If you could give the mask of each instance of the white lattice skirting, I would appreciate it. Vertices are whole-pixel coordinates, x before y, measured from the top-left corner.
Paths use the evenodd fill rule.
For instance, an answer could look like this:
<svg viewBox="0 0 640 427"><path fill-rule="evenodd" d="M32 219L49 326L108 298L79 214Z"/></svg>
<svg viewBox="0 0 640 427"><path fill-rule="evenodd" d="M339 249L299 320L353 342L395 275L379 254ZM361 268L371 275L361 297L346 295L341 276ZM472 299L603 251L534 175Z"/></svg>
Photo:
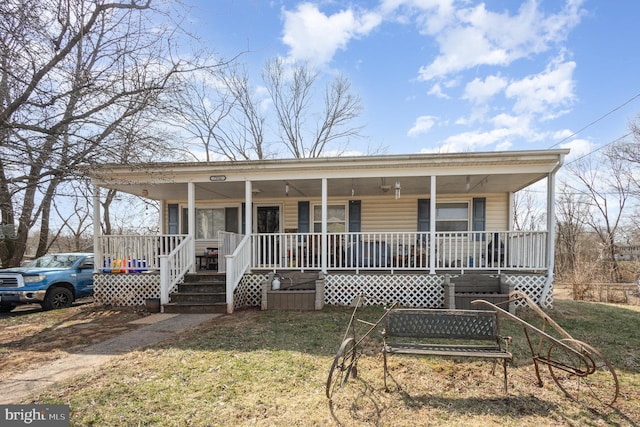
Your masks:
<svg viewBox="0 0 640 427"><path fill-rule="evenodd" d="M325 304L332 305L348 305L356 296L366 295L387 301L398 301L403 307L444 308L444 275L408 274L381 275L369 274L326 274L325 279ZM267 279L265 274L245 275L234 295L234 308L260 307L261 303L261 282ZM521 291L531 298L534 302L539 303L548 276L535 274L525 275L520 274L514 275L505 274L506 280L515 285L515 290ZM553 294L551 289L542 308L553 308ZM525 302L519 301L516 306L524 306ZM366 303L374 304L374 300L370 300Z"/></svg>
<svg viewBox="0 0 640 427"><path fill-rule="evenodd" d="M254 307L260 307L262 302L262 282L268 278L268 274L245 274L243 277L234 294L234 309Z"/></svg>
<svg viewBox="0 0 640 427"><path fill-rule="evenodd" d="M542 292L547 281L547 275L523 274L504 274L507 282L515 284L515 290L522 292L543 308L553 309L553 283L551 284L550 289L544 302L541 303ZM526 302L522 301L518 301L516 304L517 307L522 307L526 306Z"/></svg>
<svg viewBox="0 0 640 427"><path fill-rule="evenodd" d="M358 274L327 274L325 278L325 305L348 305L356 296L365 295L388 301L398 301L402 306L409 307L442 308L444 304L444 275L412 274ZM144 305L146 299L160 297L160 279L158 274L141 273L137 274L113 274L95 273L94 278L94 301L100 305L129 306ZM266 274L246 274L234 293L234 308L261 307L262 290L261 283L268 278ZM535 302L539 303L547 278L543 275L513 275L505 274L507 281L515 285L515 289L523 292ZM553 287L541 307L545 308L553 308ZM174 287L169 293L175 292L178 287ZM519 302L520 307L525 303Z"/></svg>
<svg viewBox="0 0 640 427"><path fill-rule="evenodd" d="M99 304L103 305L122 306L137 306L144 305L146 299L155 298L160 298L160 276L156 273L109 274L101 273L94 273L94 301ZM178 289L176 285L170 292L174 292Z"/></svg>

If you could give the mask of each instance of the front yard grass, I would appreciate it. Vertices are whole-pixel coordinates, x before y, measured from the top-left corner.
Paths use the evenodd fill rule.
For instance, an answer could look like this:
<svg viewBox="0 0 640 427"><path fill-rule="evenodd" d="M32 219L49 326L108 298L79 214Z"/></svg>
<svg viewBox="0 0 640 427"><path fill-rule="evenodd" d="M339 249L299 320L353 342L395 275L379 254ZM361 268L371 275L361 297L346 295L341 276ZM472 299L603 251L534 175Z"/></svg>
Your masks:
<svg viewBox="0 0 640 427"><path fill-rule="evenodd" d="M93 373L57 385L23 403L70 404L72 425L94 426L237 426L321 426L328 425L365 426L450 426L473 425L493 426L587 425L638 425L640 417L640 307L557 300L550 316L573 336L599 349L616 368L621 388L620 396L613 408L588 408L567 399L553 382L545 366L541 367L545 386L537 387L529 351L519 325L503 320L503 334L513 336L514 363L509 369L509 393L504 395L501 374L491 375L491 363L484 361L453 361L448 359L395 356L390 359L391 393L384 392L379 332L374 333L358 366L358 378L350 380L330 404L325 396L327 374L340 343L351 312L348 308L328 307L319 312L265 312L245 310L221 317L161 345L124 355ZM375 320L383 311L379 308L367 308L365 316ZM533 322L534 314L523 310L520 315Z"/></svg>

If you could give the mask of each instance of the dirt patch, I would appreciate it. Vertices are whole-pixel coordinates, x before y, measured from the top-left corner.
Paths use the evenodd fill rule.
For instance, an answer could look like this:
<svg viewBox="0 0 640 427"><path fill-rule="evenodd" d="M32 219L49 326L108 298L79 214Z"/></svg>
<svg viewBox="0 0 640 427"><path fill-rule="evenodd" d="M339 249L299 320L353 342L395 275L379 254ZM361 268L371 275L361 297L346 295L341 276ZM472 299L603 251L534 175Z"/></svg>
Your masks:
<svg viewBox="0 0 640 427"><path fill-rule="evenodd" d="M117 309L101 307L85 300L67 309L48 311L26 306L13 312L0 315L0 379L17 373L36 368L43 364L66 356L90 345L101 342L126 331L141 327L130 322L150 314L143 310L126 308Z"/></svg>

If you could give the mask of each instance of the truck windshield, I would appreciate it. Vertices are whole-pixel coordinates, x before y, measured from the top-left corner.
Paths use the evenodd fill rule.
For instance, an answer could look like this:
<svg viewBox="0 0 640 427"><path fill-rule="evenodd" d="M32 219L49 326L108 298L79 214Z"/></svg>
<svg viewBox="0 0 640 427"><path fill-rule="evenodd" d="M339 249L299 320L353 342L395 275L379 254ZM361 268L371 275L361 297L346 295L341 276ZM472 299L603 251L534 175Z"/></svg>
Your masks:
<svg viewBox="0 0 640 427"><path fill-rule="evenodd" d="M26 264L27 267L33 267L56 268L68 268L72 266L79 258L79 256L73 255L47 255L33 260Z"/></svg>

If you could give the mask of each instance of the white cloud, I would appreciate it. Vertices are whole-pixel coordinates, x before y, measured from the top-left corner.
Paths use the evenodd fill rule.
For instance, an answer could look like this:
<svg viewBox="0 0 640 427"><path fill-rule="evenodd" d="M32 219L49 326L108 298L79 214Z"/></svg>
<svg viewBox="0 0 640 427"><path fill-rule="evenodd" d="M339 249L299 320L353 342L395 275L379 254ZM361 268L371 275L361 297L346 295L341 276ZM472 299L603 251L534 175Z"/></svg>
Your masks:
<svg viewBox="0 0 640 427"><path fill-rule="evenodd" d="M577 159L586 155L593 151L593 146L590 141L583 139L575 139L562 144L560 148L568 148L571 150L569 154L565 159L565 163Z"/></svg>
<svg viewBox="0 0 640 427"><path fill-rule="evenodd" d="M575 99L574 91L573 73L576 66L575 62L560 62L554 61L544 72L510 83L505 92L507 97L516 99L513 109L515 113L529 114L534 113L543 114L549 118L556 115L548 113L550 109L555 111L559 108L569 106Z"/></svg>
<svg viewBox="0 0 640 427"><path fill-rule="evenodd" d="M410 137L414 137L423 134L427 133L436 123L437 117L426 115L417 118L415 122L413 127L408 131L407 135Z"/></svg>
<svg viewBox="0 0 640 427"><path fill-rule="evenodd" d="M443 92L442 87L442 85L438 83L435 83L427 93L431 95L435 96L439 98L448 99L450 98L447 94Z"/></svg>
<svg viewBox="0 0 640 427"><path fill-rule="evenodd" d="M345 49L351 39L361 37L367 34L382 22L382 18L379 14L371 12L359 12L352 9L345 9L331 15L326 15L320 11L316 5L309 3L300 3L295 11L284 11L284 26L282 40L289 48L289 58L295 61L301 60L306 61L314 65L320 65L328 63L338 49Z"/></svg>
<svg viewBox="0 0 640 427"><path fill-rule="evenodd" d="M489 76L482 80L477 78L467 84L464 93L463 98L471 100L474 104L479 104L487 102L492 97L503 90L507 85L508 83L506 79L500 76Z"/></svg>
<svg viewBox="0 0 640 427"><path fill-rule="evenodd" d="M488 11L483 3L476 6L457 10L454 14L454 21L434 32L427 27L427 33L436 37L439 47L439 55L428 65L420 68L419 78L426 81L481 65L492 65L507 66L515 60L546 51L553 44L565 39L567 32L579 22L582 14L581 5L582 1L572 1L557 13L546 15L540 9L537 0L529 0L522 4L517 14L511 16L508 12L498 13Z"/></svg>

